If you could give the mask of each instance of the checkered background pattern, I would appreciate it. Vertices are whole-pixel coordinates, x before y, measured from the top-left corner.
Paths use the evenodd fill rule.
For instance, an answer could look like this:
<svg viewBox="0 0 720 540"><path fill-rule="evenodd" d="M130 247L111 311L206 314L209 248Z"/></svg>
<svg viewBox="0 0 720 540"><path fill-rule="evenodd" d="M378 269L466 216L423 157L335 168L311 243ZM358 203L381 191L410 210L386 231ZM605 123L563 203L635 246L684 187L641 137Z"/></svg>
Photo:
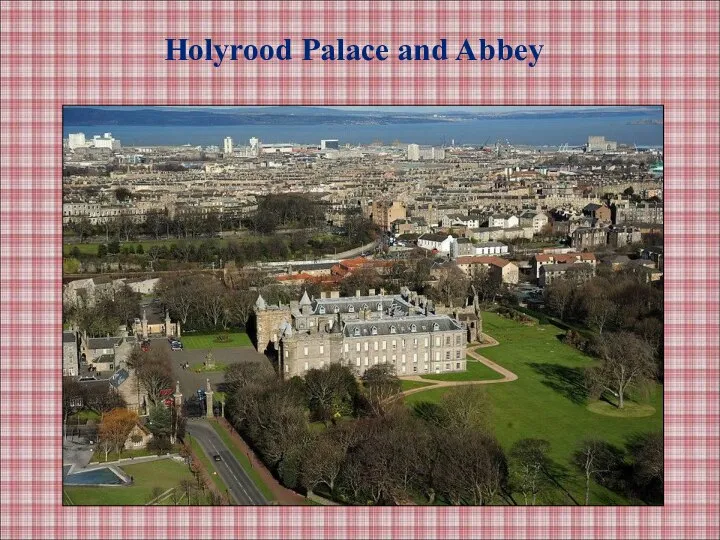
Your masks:
<svg viewBox="0 0 720 540"><path fill-rule="evenodd" d="M718 272L719 112L718 95L719 38L718 3L706 2L461 3L357 2L349 3L231 2L2 2L2 233L0 244L2 259L2 357L0 538L399 538L478 537L545 538L715 538L719 537L719 391ZM61 507L61 106L72 104L236 105L240 104L433 105L665 105L666 234L666 379L665 392L666 498L664 508L362 508L278 507L261 508ZM221 43L261 43L308 37L386 44L425 43L446 37L449 44L480 37L546 45L535 69L523 63L431 62L231 62L214 69L208 62L165 62L165 37L212 38Z"/></svg>

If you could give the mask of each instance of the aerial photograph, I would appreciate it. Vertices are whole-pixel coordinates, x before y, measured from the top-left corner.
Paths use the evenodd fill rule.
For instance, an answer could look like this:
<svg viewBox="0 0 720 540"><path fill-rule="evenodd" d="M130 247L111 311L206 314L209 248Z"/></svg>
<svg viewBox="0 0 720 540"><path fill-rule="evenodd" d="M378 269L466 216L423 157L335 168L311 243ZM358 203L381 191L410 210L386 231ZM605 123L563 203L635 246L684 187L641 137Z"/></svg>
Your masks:
<svg viewBox="0 0 720 540"><path fill-rule="evenodd" d="M664 504L663 371L663 107L301 106L230 107L68 106L63 108L62 385L62 498L64 506L199 505L643 506Z"/></svg>

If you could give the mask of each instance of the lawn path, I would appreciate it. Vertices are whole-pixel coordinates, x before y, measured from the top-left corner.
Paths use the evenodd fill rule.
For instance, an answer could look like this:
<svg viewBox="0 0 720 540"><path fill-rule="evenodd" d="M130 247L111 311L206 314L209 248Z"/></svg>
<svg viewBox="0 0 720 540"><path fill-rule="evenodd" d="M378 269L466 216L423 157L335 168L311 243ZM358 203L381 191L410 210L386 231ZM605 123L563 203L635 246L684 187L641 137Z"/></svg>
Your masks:
<svg viewBox="0 0 720 540"><path fill-rule="evenodd" d="M399 395L405 396L438 388L465 385L492 384L510 382L517 380L518 376L514 373L496 363L468 348L466 352L469 357L468 361L477 361L482 363L504 377L500 379L468 381L434 381L430 379L424 379L417 375L401 377L402 380L408 380L433 383L423 387L410 389L400 393ZM473 349L495 346L499 345L498 341L486 334L483 334L483 344L479 345L472 345Z"/></svg>

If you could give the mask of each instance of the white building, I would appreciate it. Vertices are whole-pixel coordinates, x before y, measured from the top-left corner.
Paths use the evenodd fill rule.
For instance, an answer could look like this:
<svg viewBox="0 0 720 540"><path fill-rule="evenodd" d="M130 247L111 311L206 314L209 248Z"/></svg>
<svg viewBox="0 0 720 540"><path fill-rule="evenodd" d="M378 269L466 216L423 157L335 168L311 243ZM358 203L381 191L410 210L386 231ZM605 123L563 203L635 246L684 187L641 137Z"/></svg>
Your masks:
<svg viewBox="0 0 720 540"><path fill-rule="evenodd" d="M104 133L102 137L98 135L93 136L93 140L89 141L89 146L95 148L106 148L111 150L116 151L121 149L121 144L119 140L113 138L111 133L107 132L109 133Z"/></svg>
<svg viewBox="0 0 720 540"><path fill-rule="evenodd" d="M78 148L83 148L87 146L86 138L84 133L72 133L74 134L69 134L68 139L68 145L71 150Z"/></svg>
<svg viewBox="0 0 720 540"><path fill-rule="evenodd" d="M598 152L617 151L617 142L613 141L605 140L604 136L588 136L588 142L586 146L586 152Z"/></svg>
<svg viewBox="0 0 720 540"><path fill-rule="evenodd" d="M503 255L508 253L508 246L500 242L486 242L475 245L475 255L480 256Z"/></svg>
<svg viewBox="0 0 720 540"><path fill-rule="evenodd" d="M223 151L225 155L231 155L233 152L233 141L231 137L226 137L224 140Z"/></svg>
<svg viewBox="0 0 720 540"><path fill-rule="evenodd" d="M250 153L252 157L256 157L259 156L261 147L260 145L260 141L257 137L253 137L249 139L250 147Z"/></svg>
<svg viewBox="0 0 720 540"><path fill-rule="evenodd" d="M488 227L499 227L504 229L509 228L518 227L519 223L519 220L517 216L506 214L495 214L490 216L488 222Z"/></svg>
<svg viewBox="0 0 720 540"><path fill-rule="evenodd" d="M448 214L442 217L442 227L449 228L455 226L461 226L471 228L479 228L479 220L477 217L473 217L459 214Z"/></svg>
<svg viewBox="0 0 720 540"><path fill-rule="evenodd" d="M422 146L415 144L409 144L407 151L407 160L410 161L433 160L443 160L445 157L445 149L441 147Z"/></svg>
<svg viewBox="0 0 720 540"><path fill-rule="evenodd" d="M420 146L416 144L409 144L407 150L407 157L408 161L420 161Z"/></svg>
<svg viewBox="0 0 720 540"><path fill-rule="evenodd" d="M436 249L438 252L449 253L454 239L452 235L434 234L424 234L419 237L417 243L418 247L431 251Z"/></svg>

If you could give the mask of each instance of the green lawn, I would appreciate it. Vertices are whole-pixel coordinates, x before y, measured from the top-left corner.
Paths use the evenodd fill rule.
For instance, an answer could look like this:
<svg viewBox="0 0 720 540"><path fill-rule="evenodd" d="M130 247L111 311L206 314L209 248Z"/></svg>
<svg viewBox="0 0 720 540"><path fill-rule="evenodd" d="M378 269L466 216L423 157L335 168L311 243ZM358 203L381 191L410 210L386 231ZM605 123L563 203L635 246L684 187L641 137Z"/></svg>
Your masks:
<svg viewBox="0 0 720 540"><path fill-rule="evenodd" d="M202 363L193 364L191 367L191 371L199 373L204 372L212 373L213 372L219 372L223 371L227 368L227 364L219 362L215 362L214 367L210 369L205 367Z"/></svg>
<svg viewBox="0 0 720 540"><path fill-rule="evenodd" d="M623 448L629 436L640 432L663 431L662 386L656 385L645 402L655 408L655 413L645 418L621 418L597 414L589 411L583 384L583 370L595 361L557 339L564 332L552 325L525 326L492 313L483 312L483 330L500 342L498 346L479 349L479 353L516 373L519 377L517 381L485 386L493 404L493 420L496 436L507 451L516 440L527 437L542 438L551 442L550 456L559 468L558 481L577 501L582 502L584 490L583 480L571 465L572 455L580 441L587 438L600 438ZM591 490L591 504L629 504L626 499L595 484ZM438 402L448 388L438 388L410 395L404 400L410 405L424 401ZM568 497L558 492L557 499L548 502L556 504L574 504Z"/></svg>
<svg viewBox="0 0 720 540"><path fill-rule="evenodd" d="M119 459L117 453L113 451L109 452L107 457L109 462L115 461L126 458L152 456L157 455L156 451L145 449L136 449L130 450L122 449ZM91 462L106 462L105 456L105 452L98 447L96 447L92 456ZM179 453L180 449L177 445L169 450L170 454Z"/></svg>
<svg viewBox="0 0 720 540"><path fill-rule="evenodd" d="M105 487L86 487L64 486L64 502L76 505L143 505L149 502L153 488L158 487L164 491L177 486L182 479L194 479L186 464L170 459L165 459L147 463L123 466L122 469L134 478L134 484L129 486Z"/></svg>
<svg viewBox="0 0 720 540"><path fill-rule="evenodd" d="M227 487L224 483L219 474L213 474L217 472L213 463L209 459L200 445L194 438L186 434L185 436L194 452L200 461L207 473L214 483L217 489L222 493L227 493Z"/></svg>
<svg viewBox="0 0 720 540"><path fill-rule="evenodd" d="M185 349L214 349L240 347L252 347L251 340L245 332L240 332L228 333L229 341L221 342L214 339L222 333L220 332L209 334L186 334L181 337Z"/></svg>
<svg viewBox="0 0 720 540"><path fill-rule="evenodd" d="M490 380L503 378L503 375L491 369L481 362L468 359L466 363L467 367L466 371L461 372L421 375L421 378L428 380L445 381L469 381Z"/></svg>
<svg viewBox="0 0 720 540"><path fill-rule="evenodd" d="M427 387L433 385L433 383L429 383L412 380L401 379L401 391L405 391L417 388Z"/></svg>
<svg viewBox="0 0 720 540"><path fill-rule="evenodd" d="M272 501L276 499L273 494L261 478L257 471L252 467L248 458L244 452L237 446L225 427L215 420L211 420L210 423L226 445L231 451L237 460L241 465L250 478L268 501Z"/></svg>

